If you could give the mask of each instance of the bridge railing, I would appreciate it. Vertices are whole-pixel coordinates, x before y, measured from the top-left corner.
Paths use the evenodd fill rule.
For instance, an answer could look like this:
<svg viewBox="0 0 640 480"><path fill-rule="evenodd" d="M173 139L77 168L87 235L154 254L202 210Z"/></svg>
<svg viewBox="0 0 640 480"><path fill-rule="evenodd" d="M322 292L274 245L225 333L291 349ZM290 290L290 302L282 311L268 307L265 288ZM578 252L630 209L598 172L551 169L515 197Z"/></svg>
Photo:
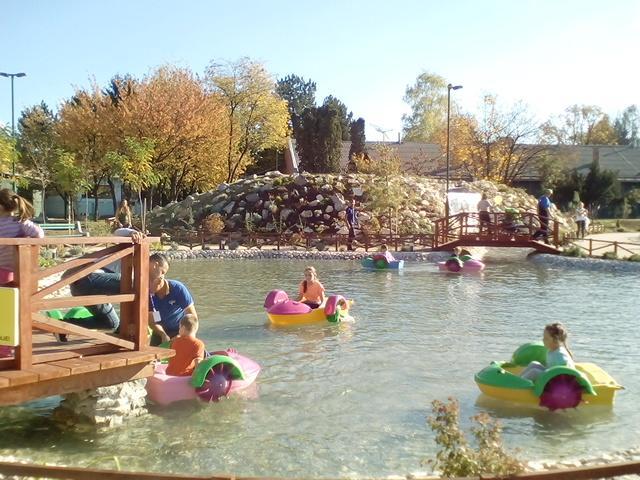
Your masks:
<svg viewBox="0 0 640 480"><path fill-rule="evenodd" d="M0 246L14 246L16 250L16 266L13 283L2 286L18 288L18 335L13 358L0 359L0 369L27 370L34 364L47 360L34 357L32 333L34 329L52 333L75 334L112 345L114 351L121 348L138 351L146 348L147 342L149 255L149 245L158 238L147 238L138 243L133 243L130 237L49 237L41 239L25 238L0 238ZM113 335L80 327L43 315L46 310L95 305L104 303L120 303L120 334ZM120 293L116 295L67 296L51 298L51 294L92 273L116 261L121 262L121 280ZM104 244L112 245L57 265L40 269L39 259L40 247L47 245L68 245L89 246ZM68 273L49 286L40 287L39 281L63 272Z"/></svg>
<svg viewBox="0 0 640 480"><path fill-rule="evenodd" d="M479 213L475 212L463 212L436 220L435 225L434 248L467 237L472 237L483 240L488 244L493 242L497 243L508 240L529 240L540 230L541 226L540 218L537 214L529 212L516 213L494 212L489 213L489 221L481 221ZM549 218L546 239L555 246L560 244L559 224L555 219Z"/></svg>

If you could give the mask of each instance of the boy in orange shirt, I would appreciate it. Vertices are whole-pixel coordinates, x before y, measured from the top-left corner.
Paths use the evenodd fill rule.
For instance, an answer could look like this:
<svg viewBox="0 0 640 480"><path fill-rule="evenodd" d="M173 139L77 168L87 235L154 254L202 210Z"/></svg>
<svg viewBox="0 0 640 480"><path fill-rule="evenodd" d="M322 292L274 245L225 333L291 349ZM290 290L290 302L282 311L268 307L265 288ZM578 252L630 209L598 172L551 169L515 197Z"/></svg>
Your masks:
<svg viewBox="0 0 640 480"><path fill-rule="evenodd" d="M192 374L197 364L204 358L205 346L203 342L195 337L198 329L198 320L196 316L192 314L186 314L180 321L179 332L179 336L172 341L170 347L176 351L176 355L170 359L166 371L166 375L179 376L188 376Z"/></svg>
<svg viewBox="0 0 640 480"><path fill-rule="evenodd" d="M305 280L302 281L299 286L299 301L308 305L312 308L317 308L325 302L325 290L323 285L318 280L316 269L311 266L305 267L304 274Z"/></svg>

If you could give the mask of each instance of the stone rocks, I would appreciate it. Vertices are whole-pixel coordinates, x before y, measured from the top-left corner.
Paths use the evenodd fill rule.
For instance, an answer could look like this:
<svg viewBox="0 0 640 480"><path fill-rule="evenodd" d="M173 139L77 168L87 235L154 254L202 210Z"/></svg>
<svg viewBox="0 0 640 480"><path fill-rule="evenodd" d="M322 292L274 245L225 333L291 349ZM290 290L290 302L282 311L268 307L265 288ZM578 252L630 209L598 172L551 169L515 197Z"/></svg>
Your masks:
<svg viewBox="0 0 640 480"><path fill-rule="evenodd" d="M379 190L379 178L371 175L357 174L338 175L324 174L303 174L292 176L271 172L264 175L246 178L232 184L222 184L215 190L187 197L183 202L170 204L161 209L154 209L148 216L148 224L152 234L159 234L164 230L181 229L187 231L195 231L200 228L203 220L212 213L221 213L227 231L246 231L245 212L259 212L261 219L252 219L252 229L257 232L272 233L276 231L294 232L307 227L317 232L321 229L329 233L336 233L345 225L342 214L351 198L359 199L360 224L364 230L372 234L381 233L380 228L389 226L389 209L376 206L375 192ZM428 233L434 230L434 221L444 215L444 194L445 182L438 178L399 176L390 177L398 194L399 208L391 220L401 233ZM460 182L460 186L470 191L486 193L498 212L510 207L523 212L536 210L537 199L520 189L515 189L485 181L471 182ZM555 219L559 219L565 228L573 230L573 221L552 210Z"/></svg>
<svg viewBox="0 0 640 480"><path fill-rule="evenodd" d="M56 421L68 427L74 427L80 424L91 424L101 427L110 427L121 425L126 418L139 416L146 414L146 392L145 387L146 379L139 379L111 386L104 387L68 394L54 412L53 416Z"/></svg>

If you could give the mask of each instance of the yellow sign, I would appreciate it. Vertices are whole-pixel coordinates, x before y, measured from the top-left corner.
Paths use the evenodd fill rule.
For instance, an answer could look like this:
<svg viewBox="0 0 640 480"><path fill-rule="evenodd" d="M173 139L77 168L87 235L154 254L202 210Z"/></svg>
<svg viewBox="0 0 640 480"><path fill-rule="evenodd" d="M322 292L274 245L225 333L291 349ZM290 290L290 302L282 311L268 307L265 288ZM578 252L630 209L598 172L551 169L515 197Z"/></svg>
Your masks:
<svg viewBox="0 0 640 480"><path fill-rule="evenodd" d="M0 345L11 346L17 346L19 342L19 291L15 288L0 287Z"/></svg>

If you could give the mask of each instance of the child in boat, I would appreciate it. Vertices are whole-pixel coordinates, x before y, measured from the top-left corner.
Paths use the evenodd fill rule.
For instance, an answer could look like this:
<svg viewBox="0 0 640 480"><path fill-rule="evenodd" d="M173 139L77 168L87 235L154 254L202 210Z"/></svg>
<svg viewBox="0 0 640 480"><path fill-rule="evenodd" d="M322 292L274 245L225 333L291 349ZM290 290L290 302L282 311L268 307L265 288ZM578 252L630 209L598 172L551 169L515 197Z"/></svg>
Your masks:
<svg viewBox="0 0 640 480"><path fill-rule="evenodd" d="M176 351L176 355L170 359L166 371L166 375L181 376L188 376L192 374L197 364L204 358L205 352L205 347L203 342L195 337L198 329L198 320L196 316L192 314L186 314L180 321L179 336L172 341L170 347Z"/></svg>
<svg viewBox="0 0 640 480"><path fill-rule="evenodd" d="M0 189L0 237L7 238L22 238L26 237L35 238L44 238L44 232L41 227L35 224L30 220L34 214L34 210L31 204L25 199L8 188ZM15 271L15 247L11 246L0 246L0 268L7 272L11 272Z"/></svg>
<svg viewBox="0 0 640 480"><path fill-rule="evenodd" d="M387 245L383 243L380 247L380 253L376 256L382 256L389 263L396 261L394 257L388 249Z"/></svg>
<svg viewBox="0 0 640 480"><path fill-rule="evenodd" d="M463 263L460 257L462 253L461 247L455 247L452 252L451 256L445 261L445 266L446 264L448 270L455 272L461 271Z"/></svg>
<svg viewBox="0 0 640 480"><path fill-rule="evenodd" d="M548 349L545 365L535 361L531 362L519 376L533 381L548 368L555 366L566 366L571 368L575 368L573 356L567 345L568 332L562 323L553 323L545 326L543 337L544 346Z"/></svg>
<svg viewBox="0 0 640 480"><path fill-rule="evenodd" d="M316 269L312 266L307 266L304 271L304 275L305 279L299 285L299 301L308 305L312 308L317 308L325 302L325 290L323 285L318 280Z"/></svg>

